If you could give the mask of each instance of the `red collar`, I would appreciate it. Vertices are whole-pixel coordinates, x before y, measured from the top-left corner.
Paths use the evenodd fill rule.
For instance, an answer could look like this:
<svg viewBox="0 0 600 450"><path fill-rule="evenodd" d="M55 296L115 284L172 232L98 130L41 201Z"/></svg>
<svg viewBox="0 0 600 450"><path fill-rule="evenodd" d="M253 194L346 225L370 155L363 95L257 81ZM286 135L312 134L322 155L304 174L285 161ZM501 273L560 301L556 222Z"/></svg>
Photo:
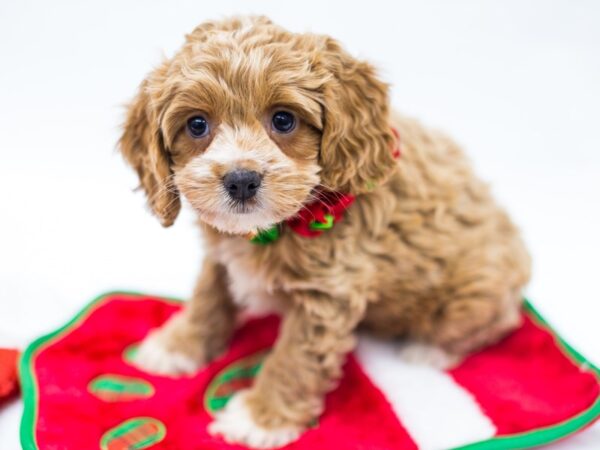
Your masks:
<svg viewBox="0 0 600 450"><path fill-rule="evenodd" d="M350 194L342 194L337 192L325 191L321 191L316 194L317 199L309 204L305 205L296 216L285 221L289 228L299 235L306 237L315 237L321 235L323 231L332 228L333 224L342 220L345 210L355 201L355 196Z"/></svg>
<svg viewBox="0 0 600 450"><path fill-rule="evenodd" d="M297 234L304 237L311 238L319 236L326 230L332 228L334 224L342 220L345 212L355 200L355 196L351 194L345 194L331 191L319 190L314 194L316 198L313 202L303 206L296 216L286 220L284 223L293 231ZM262 230L257 234L250 237L251 242L259 244L267 244L273 242L279 238L281 224L277 224L266 230ZM395 144L392 150L393 157L397 159L401 156L400 137L396 128L392 128L392 132L395 137Z"/></svg>

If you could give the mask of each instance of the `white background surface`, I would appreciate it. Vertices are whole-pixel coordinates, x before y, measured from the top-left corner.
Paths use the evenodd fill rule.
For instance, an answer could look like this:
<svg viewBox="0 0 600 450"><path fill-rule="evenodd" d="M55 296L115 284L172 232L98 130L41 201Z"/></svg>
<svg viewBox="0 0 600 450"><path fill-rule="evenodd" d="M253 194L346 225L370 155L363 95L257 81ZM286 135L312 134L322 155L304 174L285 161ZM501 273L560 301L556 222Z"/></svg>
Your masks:
<svg viewBox="0 0 600 450"><path fill-rule="evenodd" d="M550 322L574 345L597 365L600 361L598 266L600 214L600 3L591 1L401 2L328 2L322 1L272 2L136 1L105 0L94 2L0 2L0 345L25 345L29 340L62 324L96 294L113 289L128 289L186 297L190 291L203 253L189 210L183 213L174 227L164 230L145 209L142 194L130 192L137 182L114 149L123 115L122 104L130 99L140 81L164 54L169 55L182 43L183 35L203 20L241 12L264 13L291 30L324 32L340 39L355 54L372 60L393 85L393 102L399 110L447 131L465 146L480 174L492 183L497 195L521 227L534 258L534 277L527 293ZM0 413L0 450L19 449L17 430L22 407L18 401ZM583 434L551 449L600 449L600 426L596 426Z"/></svg>

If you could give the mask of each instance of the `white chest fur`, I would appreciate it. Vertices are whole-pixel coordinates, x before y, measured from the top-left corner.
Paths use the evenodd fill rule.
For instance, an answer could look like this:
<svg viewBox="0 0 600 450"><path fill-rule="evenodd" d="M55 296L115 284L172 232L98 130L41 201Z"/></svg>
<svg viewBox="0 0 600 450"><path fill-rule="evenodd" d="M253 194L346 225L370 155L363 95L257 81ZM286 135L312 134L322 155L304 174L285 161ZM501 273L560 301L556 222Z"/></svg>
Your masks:
<svg viewBox="0 0 600 450"><path fill-rule="evenodd" d="M229 282L229 290L235 303L247 313L252 316L283 312L283 307L282 303L274 293L272 287L269 289L264 275L260 267L253 267L249 256L246 251L235 242L224 242L219 244L216 252L219 262L226 268Z"/></svg>

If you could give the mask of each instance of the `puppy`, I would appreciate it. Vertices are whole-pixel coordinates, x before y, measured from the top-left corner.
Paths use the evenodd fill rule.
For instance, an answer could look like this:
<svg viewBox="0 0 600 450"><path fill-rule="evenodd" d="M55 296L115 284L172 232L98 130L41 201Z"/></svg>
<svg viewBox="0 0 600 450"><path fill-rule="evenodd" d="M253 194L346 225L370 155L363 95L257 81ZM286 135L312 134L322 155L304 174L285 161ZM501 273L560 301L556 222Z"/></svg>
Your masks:
<svg viewBox="0 0 600 450"><path fill-rule="evenodd" d="M240 308L279 312L284 316L278 340L251 388L235 395L209 429L230 441L261 448L278 447L294 440L323 412L324 397L340 377L345 356L355 347L355 331L360 327L382 336L418 343L418 355L436 354L439 366L454 362L483 346L495 342L520 323L521 290L529 279L530 259L515 227L491 196L486 185L475 176L459 147L448 138L390 110L387 85L378 79L372 66L350 56L336 41L323 35L290 33L261 16L204 23L188 35L180 51L149 74L129 108L120 145L124 157L136 169L152 210L166 228L174 223L184 197L196 213L206 241L207 253L195 291L184 310L146 338L137 355L137 365L150 371L166 374L192 373L225 350Z"/></svg>

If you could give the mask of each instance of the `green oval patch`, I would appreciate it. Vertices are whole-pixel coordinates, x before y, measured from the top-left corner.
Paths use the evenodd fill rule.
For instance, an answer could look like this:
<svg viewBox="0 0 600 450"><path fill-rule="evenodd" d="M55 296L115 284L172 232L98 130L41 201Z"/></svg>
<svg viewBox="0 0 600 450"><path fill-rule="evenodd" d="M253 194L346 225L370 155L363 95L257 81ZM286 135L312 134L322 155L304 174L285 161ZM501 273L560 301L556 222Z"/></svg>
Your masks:
<svg viewBox="0 0 600 450"><path fill-rule="evenodd" d="M144 399L153 396L155 391L153 386L147 381L142 379L112 374L101 375L92 380L88 385L88 391L100 399L108 402L129 401L139 399Z"/></svg>
<svg viewBox="0 0 600 450"><path fill-rule="evenodd" d="M225 407L230 398L237 392L251 386L254 378L259 371L268 352L264 351L241 359L227 366L218 373L210 383L205 392L204 402L206 411L213 414Z"/></svg>
<svg viewBox="0 0 600 450"><path fill-rule="evenodd" d="M163 423L156 419L148 417L139 417L130 419L104 433L101 439L100 446L101 450L138 450L147 448L163 440L166 435L166 428Z"/></svg>

